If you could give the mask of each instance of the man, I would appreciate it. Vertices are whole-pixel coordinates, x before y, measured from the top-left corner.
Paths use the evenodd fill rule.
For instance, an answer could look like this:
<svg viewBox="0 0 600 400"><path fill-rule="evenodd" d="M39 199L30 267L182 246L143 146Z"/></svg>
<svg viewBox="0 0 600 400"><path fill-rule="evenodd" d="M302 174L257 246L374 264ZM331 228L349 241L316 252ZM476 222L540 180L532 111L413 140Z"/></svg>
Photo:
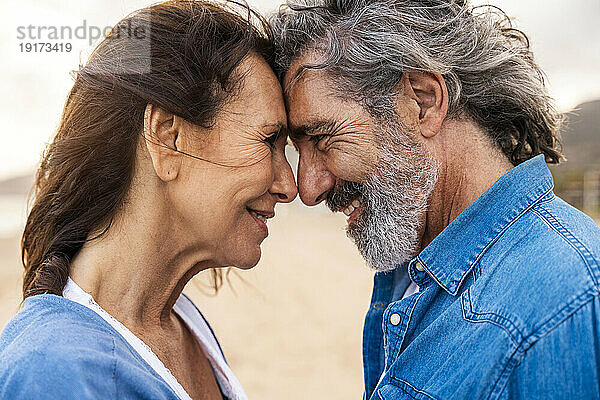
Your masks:
<svg viewBox="0 0 600 400"><path fill-rule="evenodd" d="M553 399L599 399L600 358L600 228L588 217L554 196L552 178L546 163L559 163L558 135L562 119L555 110L545 88L541 72L529 50L526 35L510 27L510 20L496 8L473 9L463 0L306 0L282 9L272 20L278 51L276 63L288 104L290 135L299 153L298 182L301 201L311 206L325 201L330 209L348 215L347 232L376 273L371 305L366 317L363 340L365 399Z"/></svg>

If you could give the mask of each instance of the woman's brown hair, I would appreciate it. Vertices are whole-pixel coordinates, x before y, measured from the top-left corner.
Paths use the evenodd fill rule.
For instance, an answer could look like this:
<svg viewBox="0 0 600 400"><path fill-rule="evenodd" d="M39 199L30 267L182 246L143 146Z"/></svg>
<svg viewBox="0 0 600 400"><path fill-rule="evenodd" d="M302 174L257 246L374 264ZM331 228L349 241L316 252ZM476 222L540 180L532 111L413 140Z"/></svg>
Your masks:
<svg viewBox="0 0 600 400"><path fill-rule="evenodd" d="M233 71L249 53L254 51L272 63L272 38L267 22L245 4L229 1L225 5L207 1L173 0L139 10L120 21L94 51L87 62L74 75L75 81L67 99L56 135L45 150L35 180L31 207L22 238L22 260L24 267L23 298L44 293L61 295L69 274L70 261L86 242L97 239L107 232L126 198L133 176L137 144L142 133L144 111L149 102L200 126L210 127L224 104L235 94L243 77ZM213 270L212 280L216 290L222 279L221 270Z"/></svg>

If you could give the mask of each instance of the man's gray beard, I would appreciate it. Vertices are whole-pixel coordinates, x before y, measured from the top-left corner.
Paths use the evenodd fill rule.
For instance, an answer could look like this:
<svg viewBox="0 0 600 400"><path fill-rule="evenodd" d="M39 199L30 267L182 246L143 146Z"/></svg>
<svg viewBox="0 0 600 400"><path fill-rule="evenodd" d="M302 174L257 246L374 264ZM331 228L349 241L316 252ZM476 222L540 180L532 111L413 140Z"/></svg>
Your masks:
<svg viewBox="0 0 600 400"><path fill-rule="evenodd" d="M347 230L347 235L354 241L370 268L376 271L389 271L417 255L420 243L420 237L425 220L429 198L437 181L437 165L426 150L400 122L386 123L378 134L381 153L376 172L370 175L360 189L362 197L363 211Z"/></svg>

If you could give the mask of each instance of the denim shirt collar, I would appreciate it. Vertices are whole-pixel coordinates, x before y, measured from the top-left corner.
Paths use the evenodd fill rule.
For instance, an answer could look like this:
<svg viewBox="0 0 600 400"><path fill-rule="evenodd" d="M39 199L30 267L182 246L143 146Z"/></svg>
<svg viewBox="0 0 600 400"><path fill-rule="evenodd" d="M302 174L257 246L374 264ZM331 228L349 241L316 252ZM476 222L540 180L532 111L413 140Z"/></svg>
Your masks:
<svg viewBox="0 0 600 400"><path fill-rule="evenodd" d="M547 166L543 155L539 155L518 165L504 175L461 213L416 257L409 264L409 273L412 277L415 273L415 263L420 262L429 276L450 295L456 296L464 280L485 252L514 221L553 188L552 176Z"/></svg>

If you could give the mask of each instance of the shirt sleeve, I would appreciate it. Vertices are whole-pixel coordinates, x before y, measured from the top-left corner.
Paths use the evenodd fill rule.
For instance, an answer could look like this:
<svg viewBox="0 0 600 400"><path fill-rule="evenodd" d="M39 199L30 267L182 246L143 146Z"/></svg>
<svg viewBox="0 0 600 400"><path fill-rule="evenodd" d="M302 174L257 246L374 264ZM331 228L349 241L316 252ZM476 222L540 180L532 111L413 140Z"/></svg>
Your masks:
<svg viewBox="0 0 600 400"><path fill-rule="evenodd" d="M600 340L599 336L600 328L600 302L597 295L570 316L537 340L524 354L520 364L516 366L511 375L503 392L503 399L600 399Z"/></svg>
<svg viewBox="0 0 600 400"><path fill-rule="evenodd" d="M28 351L9 361L9 365L5 365L0 376L0 398L13 400L38 399L89 399L116 398L115 385L113 374L113 357L109 354L91 351L84 353L63 352L61 348L49 347L49 348Z"/></svg>

